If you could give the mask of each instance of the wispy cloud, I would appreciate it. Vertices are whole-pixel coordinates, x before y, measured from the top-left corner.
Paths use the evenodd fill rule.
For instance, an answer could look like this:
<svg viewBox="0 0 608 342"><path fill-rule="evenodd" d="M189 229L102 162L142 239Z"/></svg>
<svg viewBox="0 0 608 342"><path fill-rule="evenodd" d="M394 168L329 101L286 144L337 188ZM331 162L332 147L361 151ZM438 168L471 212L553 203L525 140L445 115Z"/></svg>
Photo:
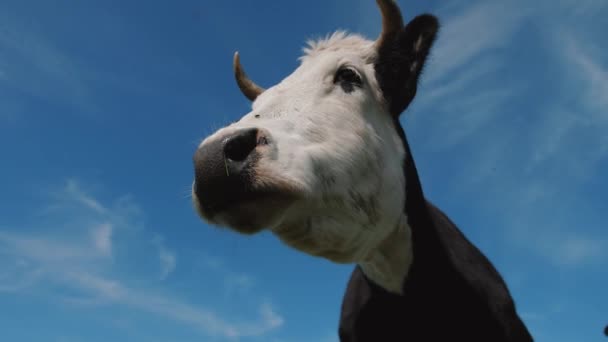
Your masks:
<svg viewBox="0 0 608 342"><path fill-rule="evenodd" d="M48 264L59 263L79 259L84 260L97 257L99 256L94 249L88 248L87 244L77 245L70 244L56 238L35 236L4 232L0 232L0 241L2 244L3 252L13 255L17 255L22 254L32 261Z"/></svg>
<svg viewBox="0 0 608 342"><path fill-rule="evenodd" d="M65 187L62 192L68 200L71 200L77 202L94 211L100 214L103 214L107 212L107 209L97 200L88 194L82 189L80 184L74 179L69 179Z"/></svg>
<svg viewBox="0 0 608 342"><path fill-rule="evenodd" d="M112 233L113 229L112 225L108 223L104 223L94 228L91 233L94 245L98 252L102 254L107 256L111 255L112 251Z"/></svg>
<svg viewBox="0 0 608 342"><path fill-rule="evenodd" d="M114 223L133 222L133 217L125 217L125 213L112 210L116 205L108 205L86 192L78 182L71 180L53 198L62 202L49 207L66 209L66 201L80 206L67 206L61 229L45 228L50 235L33 234L29 229L0 229L0 293L26 294L51 289L69 289L70 296L66 296L63 290L52 295L69 305L100 305L122 307L159 316L187 325L205 335L231 339L242 337L264 335L280 327L284 320L268 301L260 299L257 317L249 318L240 315L224 317L210 308L191 304L160 289L160 285L143 288L130 285L128 279L122 279L113 268L127 260L119 259L125 254L113 253L115 239L122 245L131 248L137 245L136 241L146 241L145 234L149 234L156 250L143 251L158 255L162 280L175 270L177 255L168 248L161 235L142 232L134 238L127 233L132 231ZM241 278L234 282L248 282ZM143 273L139 277L148 277ZM139 251L134 250L130 255Z"/></svg>
<svg viewBox="0 0 608 342"><path fill-rule="evenodd" d="M584 237L579 235L571 234L554 240L555 243L548 243L540 248L545 252L549 258L552 258L557 265L566 266L580 266L596 260L605 259L608 254L608 241L600 239Z"/></svg>
<svg viewBox="0 0 608 342"><path fill-rule="evenodd" d="M55 102L59 101L65 104L76 106L81 109L93 109L87 84L76 66L78 63L65 51L60 48L35 25L29 18L25 18L13 13L2 11L0 17L0 66L2 66L0 82L9 89L16 89L32 96Z"/></svg>
<svg viewBox="0 0 608 342"><path fill-rule="evenodd" d="M596 176L595 171L597 164L608 157L608 137L604 133L608 128L608 68L608 64L603 63L602 52L594 49L588 37L578 35L557 25L550 38L555 67L560 70L557 82L563 85L560 96L552 99L550 104L544 105L536 125L532 126L536 134L530 144L531 157L526 163L526 167L529 172L545 172L550 167L561 166L561 176L568 175L569 183L582 184ZM563 155L574 155L576 162L563 164Z"/></svg>
<svg viewBox="0 0 608 342"><path fill-rule="evenodd" d="M161 270L160 279L162 280L166 279L175 269L177 265L177 257L175 253L167 248L165 244L164 239L158 234L153 237L153 242L156 246L158 250L158 254L160 265L160 272Z"/></svg>
<svg viewBox="0 0 608 342"><path fill-rule="evenodd" d="M505 72L508 61L503 52L513 42L515 35L530 14L530 10L511 3L492 1L488 2L467 2L466 6L458 5L450 5L449 9L441 8L438 14L442 20L442 27L421 82L419 94L413 103L411 111L418 113L424 111L433 111L433 116L405 116L411 121L408 126L425 125L431 132L426 134L424 145L436 151L453 149L457 145L475 137L477 133L496 120L505 104L525 90L525 86L519 83L506 81L500 74ZM429 139L438 135L442 138Z"/></svg>
<svg viewBox="0 0 608 342"><path fill-rule="evenodd" d="M494 1L488 2L478 2L454 15L445 16L441 31L436 43L436 47L431 58L432 68L429 68L424 77L425 82L433 83L465 66L474 67L480 60L479 56L509 44L512 36L521 26L522 21L530 14L527 9L510 3Z"/></svg>
<svg viewBox="0 0 608 342"><path fill-rule="evenodd" d="M585 198L580 189L596 176L597 165L608 157L608 115L608 66L604 62L606 53L592 44L594 38L551 18L549 3L534 4L517 1L506 3L491 1L451 5L450 14L443 16L444 24L413 109L417 113L410 119L409 128L413 136L423 141L417 143L429 152L457 153L463 172L449 177L446 186L452 186L454 196L473 196L472 192L483 195L484 200L478 204L479 209L493 213L506 236L505 244L524 246L531 253L554 265L562 267L582 267L608 258L601 250L608 249L606 235L592 223L584 229L587 235L574 233L579 224L566 214L576 198ZM533 76L513 68L513 58L512 49L521 48L519 44L531 44L530 37L541 40L537 45L543 57L542 63L527 70L538 74ZM432 115L420 115L419 111L431 111ZM533 17L539 26L528 25ZM423 136L417 137L417 131L425 132ZM526 29L527 35L518 35Z"/></svg>
<svg viewBox="0 0 608 342"><path fill-rule="evenodd" d="M551 5L556 5L561 6L570 11L576 15L582 15L593 11L597 11L602 9L606 9L606 2L602 0L558 0L560 1L551 2Z"/></svg>
<svg viewBox="0 0 608 342"><path fill-rule="evenodd" d="M159 255L161 266L161 279L165 279L174 270L176 266L176 258L175 254L166 249L162 249L159 251Z"/></svg>
<svg viewBox="0 0 608 342"><path fill-rule="evenodd" d="M200 259L202 263L202 267L218 275L223 281L225 295L228 297L240 294L247 294L254 286L256 282L254 277L252 275L245 273L236 271L227 266L220 258L213 256L200 254Z"/></svg>
<svg viewBox="0 0 608 342"><path fill-rule="evenodd" d="M446 78L444 81L425 88L425 90L416 100L416 105L432 105L441 102L444 98L460 94L469 92L469 86L487 78L501 67L501 63L496 59L488 58L482 60L468 68L466 72L461 74L457 77L451 78ZM445 77L441 76L437 75L437 77Z"/></svg>
<svg viewBox="0 0 608 342"><path fill-rule="evenodd" d="M554 38L558 55L563 57L565 70L572 78L583 83L583 88L578 91L584 104L598 116L594 118L608 122L608 116L606 113L608 110L608 63L602 63L608 56L604 51L598 51L591 48L590 42L586 41L586 37L575 37L575 32L560 31ZM598 55L605 54L602 59L595 57L594 52Z"/></svg>
<svg viewBox="0 0 608 342"><path fill-rule="evenodd" d="M253 277L247 274L241 273L230 273L225 276L224 281L225 283L225 287L227 295L235 293L245 293L251 290L255 283L255 281Z"/></svg>
<svg viewBox="0 0 608 342"><path fill-rule="evenodd" d="M205 308L194 306L176 298L144 290L128 287L119 281L95 276L87 273L78 272L66 274L66 280L76 285L79 289L88 291L97 298L103 299L106 303L124 306L161 316L179 322L187 324L206 334L217 337L234 338L263 335L283 325L283 319L268 302L262 303L258 310L258 319L239 321L232 318L228 320Z"/></svg>

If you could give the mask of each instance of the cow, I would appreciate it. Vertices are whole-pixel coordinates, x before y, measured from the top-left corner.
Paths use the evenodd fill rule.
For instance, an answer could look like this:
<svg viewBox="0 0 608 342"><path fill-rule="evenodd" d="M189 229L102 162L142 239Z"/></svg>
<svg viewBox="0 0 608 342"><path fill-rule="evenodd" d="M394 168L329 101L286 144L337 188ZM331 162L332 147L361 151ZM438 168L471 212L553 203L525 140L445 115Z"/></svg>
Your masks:
<svg viewBox="0 0 608 342"><path fill-rule="evenodd" d="M309 42L295 71L275 86L265 89L250 80L241 64L239 54L235 53L233 63L235 79L241 91L252 103L252 110L236 122L218 130L203 140L194 153L194 181L192 187L194 207L203 219L213 225L227 227L241 234L253 234L267 229L286 244L302 252L338 263L356 264L343 297L338 333L341 341L531 341L532 337L517 313L514 302L502 277L479 249L474 246L442 211L426 199L405 133L399 119L416 94L418 81L439 29L438 18L424 13L405 24L398 5L392 0L376 0L382 15L382 32L374 42L356 34L339 31L321 40Z"/></svg>

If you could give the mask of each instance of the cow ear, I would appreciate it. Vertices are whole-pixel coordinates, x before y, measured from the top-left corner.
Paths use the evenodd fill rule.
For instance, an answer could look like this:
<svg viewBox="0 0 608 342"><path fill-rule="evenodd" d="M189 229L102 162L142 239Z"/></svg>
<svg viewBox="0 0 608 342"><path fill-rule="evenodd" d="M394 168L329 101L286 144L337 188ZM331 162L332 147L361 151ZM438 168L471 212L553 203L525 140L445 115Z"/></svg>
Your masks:
<svg viewBox="0 0 608 342"><path fill-rule="evenodd" d="M416 93L418 80L432 45L435 40L439 27L438 19L431 15L425 14L416 17L404 27L379 41L377 48L377 58L375 64L375 71L377 79L391 115L398 116L404 111L413 99Z"/></svg>

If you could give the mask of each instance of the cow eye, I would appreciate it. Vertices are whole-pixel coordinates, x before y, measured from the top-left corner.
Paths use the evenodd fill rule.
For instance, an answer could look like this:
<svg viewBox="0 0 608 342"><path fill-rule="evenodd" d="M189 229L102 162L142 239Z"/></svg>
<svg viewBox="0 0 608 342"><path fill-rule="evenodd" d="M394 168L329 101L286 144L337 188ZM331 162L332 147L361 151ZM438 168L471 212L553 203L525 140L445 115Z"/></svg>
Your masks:
<svg viewBox="0 0 608 342"><path fill-rule="evenodd" d="M363 84L360 75L353 69L348 67L344 67L339 69L336 73L334 77L334 83L340 85L345 92L349 93L353 91L355 86L359 87Z"/></svg>

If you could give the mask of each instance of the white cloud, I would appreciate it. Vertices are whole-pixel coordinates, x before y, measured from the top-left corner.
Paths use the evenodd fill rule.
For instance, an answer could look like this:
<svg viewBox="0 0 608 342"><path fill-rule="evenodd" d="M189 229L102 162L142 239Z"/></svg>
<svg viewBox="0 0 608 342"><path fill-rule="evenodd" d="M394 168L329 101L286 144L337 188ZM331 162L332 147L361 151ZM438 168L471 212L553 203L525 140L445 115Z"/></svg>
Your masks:
<svg viewBox="0 0 608 342"><path fill-rule="evenodd" d="M535 113L537 123L530 126L535 133L528 143L529 159L524 162L525 168L530 174L544 172L551 168L559 167L562 172L557 177L567 178L570 185L581 185L596 176L597 165L608 157L608 137L605 133L608 128L608 64L602 63L601 52L592 48L591 37L578 37L575 33L556 27L551 33L552 51L555 57L552 61L561 72L556 72L556 83L563 85L558 94L548 102L539 113ZM564 163L562 158L566 155L574 156L572 162ZM553 179L557 182L564 180Z"/></svg>
<svg viewBox="0 0 608 342"><path fill-rule="evenodd" d="M2 292L9 293L14 293L23 291L38 283L46 271L41 268L32 268L29 262L22 259L18 259L16 260L8 260L0 261L0 296ZM0 252L4 247L2 246L4 242L0 242ZM5 253L0 253L1 256Z"/></svg>
<svg viewBox="0 0 608 342"><path fill-rule="evenodd" d="M74 270L70 270L67 268L60 274L60 278L58 281L62 282L64 281L77 289L88 292L92 297L94 299L100 299L106 301L119 300L127 295L128 291L119 281L107 279L93 274L86 271Z"/></svg>
<svg viewBox="0 0 608 342"><path fill-rule="evenodd" d="M160 248L159 255L161 267L161 279L166 279L170 273L174 271L177 262L175 254L165 248Z"/></svg>
<svg viewBox="0 0 608 342"><path fill-rule="evenodd" d="M103 305L123 310L128 309L159 316L191 327L194 331L222 339L236 339L240 337L264 335L282 326L284 320L268 301L260 300L256 316L248 317L244 313L225 317L212 309L193 304L161 290L159 282L148 287L130 285L128 280L115 276L125 271L114 269L140 252L137 248L145 240L154 242L144 252L158 255L163 280L175 269L177 257L166 245L162 237L156 233L146 240L145 231L125 229L124 224L135 221L128 215L134 211L123 208L137 208L136 204L128 204L124 198L119 200L117 204L106 205L85 191L78 182L71 181L53 198L62 203L49 206L55 208L61 208L62 221L57 225L58 229L43 227L51 235L43 236L40 231L15 227L11 229L0 229L0 292L24 295L31 293L49 293L67 305L92 306ZM119 245L129 250L127 254L120 254ZM140 279L148 276L143 273L136 276ZM248 282L240 278L238 282ZM79 204L74 206L64 203Z"/></svg>
<svg viewBox="0 0 608 342"><path fill-rule="evenodd" d="M265 302L260 305L257 319L242 321L233 318L226 319L207 309L195 306L174 298L139 289L130 288L118 281L99 277L86 273L71 273L66 275L66 280L83 290L89 291L95 297L102 298L109 303L128 307L161 316L172 320L190 325L196 329L210 335L228 338L234 338L263 335L281 326L284 320L269 303Z"/></svg>
<svg viewBox="0 0 608 342"><path fill-rule="evenodd" d="M167 278L175 269L177 265L177 257L175 253L166 247L163 237L158 234L155 234L152 240L153 243L157 248L160 267L160 279L163 280Z"/></svg>
<svg viewBox="0 0 608 342"><path fill-rule="evenodd" d="M608 255L608 241L601 239L570 235L549 238L549 241L540 246L541 251L558 266L568 266L568 267L585 265L600 260L604 260Z"/></svg>
<svg viewBox="0 0 608 342"><path fill-rule="evenodd" d="M63 192L68 199L72 200L84 205L86 207L93 210L99 214L103 214L107 212L107 209L100 202L83 191L82 187L77 181L73 179L69 179L67 182Z"/></svg>
<svg viewBox="0 0 608 342"><path fill-rule="evenodd" d="M455 145L467 139L474 138L474 134L478 132L486 125L494 121L500 113L501 106L518 93L518 89L511 88L509 89L487 88L476 93L453 98L435 103L433 107L438 115L432 119L435 123L432 129L441 133L441 139L437 139L428 146L434 149L454 148Z"/></svg>
<svg viewBox="0 0 608 342"><path fill-rule="evenodd" d="M567 10L573 12L578 15L583 15L592 12L596 13L600 10L604 9L604 10L608 9L604 0L560 0L558 1L552 1L551 4L552 6L559 5L563 7Z"/></svg>
<svg viewBox="0 0 608 342"><path fill-rule="evenodd" d="M55 102L59 101L63 103L79 107L81 111L93 109L91 102L88 85L82 76L82 72L75 66L79 65L68 52L61 48L46 35L44 31L35 25L31 18L19 16L15 13L2 11L0 15L0 55L3 68L3 73L0 79L4 85L34 96L43 98Z"/></svg>
<svg viewBox="0 0 608 342"><path fill-rule="evenodd" d="M418 114L410 116L408 126L424 125L427 131L421 143L436 152L442 150L449 150L460 144L478 139L478 134L494 122L501 114L505 104L522 93L525 88L525 81L520 84L513 81L506 81L502 74L506 70L507 58L505 52L512 42L513 37L531 13L529 9L510 2L486 2L462 3L441 9L438 14L442 21L442 26L421 82L417 97L413 102L410 110ZM434 112L432 116L419 114L426 111Z"/></svg>
<svg viewBox="0 0 608 342"><path fill-rule="evenodd" d="M104 223L94 228L92 232L92 236L94 245L98 252L106 256L110 256L112 252L112 236L113 226L108 223Z"/></svg>
<svg viewBox="0 0 608 342"><path fill-rule="evenodd" d="M268 302L263 302L259 308L259 315L258 319L241 321L230 318L224 318L208 309L191 305L178 299L145 289L129 287L122 281L98 274L92 270L92 263L83 261L88 255L86 249L68 244L60 244L44 239L36 239L24 236L13 236L3 233L0 237L0 252L5 258L0 264L0 292L21 293L28 293L38 286L46 287L57 286L77 291L78 295L61 298L66 303L76 305L117 305L165 317L189 325L206 334L229 338L261 335L281 326L283 319Z"/></svg>
<svg viewBox="0 0 608 342"><path fill-rule="evenodd" d="M447 15L417 98L413 104L416 114L409 120L412 136L425 140L416 144L427 153L448 152L432 158L453 158L455 152L461 171L456 174L451 174L442 186L451 186L453 191L442 191L442 196L481 198L477 206L488 215L497 217L496 224L502 228L497 236L507 236L505 244L524 248L533 255L542 257L548 263L562 267L582 267L606 260L608 247L606 235L593 223L603 221L597 213L588 212L588 226L582 227L567 214L574 208L594 207L582 192L587 182L597 181L599 165L608 158L608 74L605 52L597 47L596 36L583 33L585 24L574 15L581 24L574 28L554 19L550 2L535 4L517 2L476 2L454 16ZM530 56L546 56L543 63L530 70L538 70L538 76L512 72L511 49L522 48L512 40L525 25L525 30L533 30L522 36L530 45L530 38L539 39L538 50L530 50ZM527 26L527 18L534 19L538 26Z"/></svg>
<svg viewBox="0 0 608 342"><path fill-rule="evenodd" d="M458 14L450 16L446 15L447 19L443 23L440 33L431 56L430 64L424 77L425 82L433 83L462 67L466 65L474 67L479 59L479 55L503 47L510 42L510 38L521 25L522 21L529 15L529 11L524 7L515 5L510 2L503 2L493 1L491 2L479 2Z"/></svg>
<svg viewBox="0 0 608 342"><path fill-rule="evenodd" d="M97 256L97 253L91 253L91 249L86 244L80 245L75 245L67 243L56 238L36 236L36 237L0 231L0 245L4 253L12 255L22 255L22 260L27 256L27 260L44 264L54 264L76 260L88 260Z"/></svg>
<svg viewBox="0 0 608 342"><path fill-rule="evenodd" d="M199 253L198 259L206 270L213 272L223 280L225 296L229 297L240 294L246 294L254 288L256 281L252 275L230 269L220 258Z"/></svg>
<svg viewBox="0 0 608 342"><path fill-rule="evenodd" d="M230 272L226 272L224 278L226 294L230 295L234 293L246 293L252 288L255 283L255 281L253 277L247 274L242 273Z"/></svg>
<svg viewBox="0 0 608 342"><path fill-rule="evenodd" d="M467 71L452 79L447 79L440 83L427 87L416 97L415 102L416 106L425 105L435 105L447 97L456 96L468 93L472 84L479 83L479 79L483 79L501 67L501 63L495 59L488 58L482 60L474 65L470 66Z"/></svg>
<svg viewBox="0 0 608 342"><path fill-rule="evenodd" d="M608 64L602 64L601 59L594 56L584 37L575 37L573 33L565 32L561 31L555 38L557 51L565 59L564 67L566 72L573 78L583 82L584 87L580 95L585 105L596 114L594 119L601 120L608 123L608 81Z"/></svg>

